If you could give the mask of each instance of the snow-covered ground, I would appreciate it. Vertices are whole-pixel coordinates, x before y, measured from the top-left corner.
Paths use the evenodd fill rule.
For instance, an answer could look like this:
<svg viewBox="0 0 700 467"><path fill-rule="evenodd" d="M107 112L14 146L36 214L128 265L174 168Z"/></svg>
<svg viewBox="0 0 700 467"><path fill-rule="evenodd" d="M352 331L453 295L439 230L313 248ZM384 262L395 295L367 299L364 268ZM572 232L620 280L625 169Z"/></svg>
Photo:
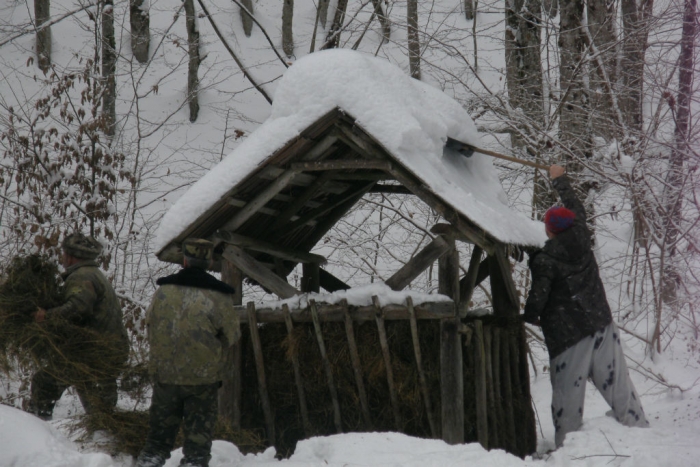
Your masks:
<svg viewBox="0 0 700 467"><path fill-rule="evenodd" d="M214 441L210 467L299 467L388 466L417 467L471 465L483 467L510 466L562 466L688 467L700 465L700 392L698 364L682 352L675 356L670 348L665 357L655 364L644 363L668 382L683 389L670 388L633 370L631 374L641 396L652 428L647 429L623 427L605 414L609 407L589 383L583 429L568 436L562 448L548 453L554 446L552 425L549 408L551 392L548 376L540 367L537 375L532 377L532 391L538 418L538 454L523 460L500 450L486 451L476 443L451 446L439 440L419 439L396 433L353 433L313 438L299 442L293 455L289 459L277 460L273 448L261 453L244 455L230 442ZM54 420L47 423L17 409L0 405L0 467L131 467L133 460L124 456L113 458L89 444L80 446L67 438L65 427L68 418L81 410L76 397L67 391L57 405ZM179 449L174 452L165 467L175 467L183 456ZM629 357L637 362L644 358L641 349L627 349Z"/></svg>

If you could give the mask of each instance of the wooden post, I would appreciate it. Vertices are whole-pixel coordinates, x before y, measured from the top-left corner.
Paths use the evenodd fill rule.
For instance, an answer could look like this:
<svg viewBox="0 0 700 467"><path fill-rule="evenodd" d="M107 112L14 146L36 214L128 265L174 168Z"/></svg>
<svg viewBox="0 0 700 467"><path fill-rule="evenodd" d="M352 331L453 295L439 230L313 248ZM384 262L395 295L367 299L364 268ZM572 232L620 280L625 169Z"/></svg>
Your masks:
<svg viewBox="0 0 700 467"><path fill-rule="evenodd" d="M459 317L441 319L440 346L442 417L442 439L450 444L464 443L464 397L461 335L459 333ZM439 293L449 296L455 302L455 309L457 311L460 297L459 282L459 255L455 245L455 238L450 235L442 235L443 239L449 244L450 250L438 259L438 271Z"/></svg>
<svg viewBox="0 0 700 467"><path fill-rule="evenodd" d="M316 262L312 263L303 263L302 268L302 276L301 291L305 293L312 292L320 293L320 267L319 263Z"/></svg>
<svg viewBox="0 0 700 467"><path fill-rule="evenodd" d="M491 357L493 379L492 383L494 395L494 405L495 409L494 416L498 443L496 447L505 448L507 444L505 435L505 428L504 424L505 416L505 410L502 397L501 374L501 346L500 342L501 336L501 329L494 324L491 329L492 340L491 351L492 359Z"/></svg>
<svg viewBox="0 0 700 467"><path fill-rule="evenodd" d="M460 282L460 302L464 304L468 307L477 282L477 276L479 272L479 268L483 251L479 246L474 245L468 271L465 277Z"/></svg>
<svg viewBox="0 0 700 467"><path fill-rule="evenodd" d="M264 365L264 361L260 337L257 326L257 321L255 313L255 307L253 302L248 302L247 307L248 320L251 337L251 341L253 346L256 365L260 397L266 423L267 433L267 437L270 445L274 445L276 440L275 436L274 415L273 415L268 393Z"/></svg>
<svg viewBox="0 0 700 467"><path fill-rule="evenodd" d="M398 405L398 400L394 383L393 372L386 333L384 320L379 300L377 296L373 296L372 299L375 310L375 319L378 331L380 344L386 369L388 385L395 423L397 431L401 432L402 428L402 422Z"/></svg>
<svg viewBox="0 0 700 467"><path fill-rule="evenodd" d="M517 453L517 443L513 402L513 393L511 373L511 366L516 365L517 367L517 362L512 362L510 354L510 342L513 338L509 328L502 330L501 341L501 365L503 405L505 412L505 432L506 442L503 447L512 453Z"/></svg>
<svg viewBox="0 0 700 467"><path fill-rule="evenodd" d="M295 350L291 355L294 373L295 381L297 388L300 410L305 436L311 436L312 434L311 426L309 420L308 411L300 368L298 354ZM289 338L292 339L294 329L289 308L287 304L283 304L282 309Z"/></svg>
<svg viewBox="0 0 700 467"><path fill-rule="evenodd" d="M371 429L372 425L368 402L362 374L361 364L355 338L353 322L348 309L347 300L343 299L340 303L343 309L345 326L349 350L360 401L362 414L367 429Z"/></svg>
<svg viewBox="0 0 700 467"><path fill-rule="evenodd" d="M310 300L309 304L317 340L323 363L332 400L334 412L334 422L337 433L343 433L342 429L341 416L339 402L332 372L332 368L328 359L317 310L316 305L314 300Z"/></svg>
<svg viewBox="0 0 700 467"><path fill-rule="evenodd" d="M479 442L485 449L489 449L488 418L488 401L487 394L486 373L485 350L483 324L481 320L476 320L475 323L475 381L476 403L477 429L477 437Z"/></svg>
<svg viewBox="0 0 700 467"><path fill-rule="evenodd" d="M499 441L496 423L497 419L496 405L494 387L493 369L492 362L492 327L490 324L483 327L485 361L488 410L488 421L490 448L495 448L499 446Z"/></svg>
<svg viewBox="0 0 700 467"><path fill-rule="evenodd" d="M224 363L224 374L221 387L218 394L219 400L219 415L224 419L229 421L233 430L241 430L241 400L242 392L241 369L241 338L238 341L225 350ZM234 295L233 304L236 306L242 304L243 297L242 288L243 276L242 272L227 260L222 259L222 266L221 275L222 281L233 287L237 291ZM233 309L229 312L235 312Z"/></svg>
<svg viewBox="0 0 700 467"><path fill-rule="evenodd" d="M510 264L505 254L504 247L500 245L495 248L494 254L488 256L494 315L501 317L513 317L518 315L519 311L519 302L516 289L512 279Z"/></svg>
<svg viewBox="0 0 700 467"><path fill-rule="evenodd" d="M411 296L407 297L406 302L410 317L410 323L414 352L421 390L426 408L426 413L433 439L438 437L437 426L434 413L432 407L430 396L422 363L422 357L419 339L417 322Z"/></svg>

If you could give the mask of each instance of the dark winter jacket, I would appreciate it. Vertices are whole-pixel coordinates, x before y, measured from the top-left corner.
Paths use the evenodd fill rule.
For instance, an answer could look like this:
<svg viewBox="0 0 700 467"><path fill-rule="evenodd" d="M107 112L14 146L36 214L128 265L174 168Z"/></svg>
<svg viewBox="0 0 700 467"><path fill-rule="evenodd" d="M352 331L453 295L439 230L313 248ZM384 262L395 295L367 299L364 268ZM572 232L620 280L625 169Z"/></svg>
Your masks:
<svg viewBox="0 0 700 467"><path fill-rule="evenodd" d="M582 204L575 194L566 175L553 179L553 185L558 192L565 207L577 214L573 226L546 242L542 250L530 257L530 267L532 274L532 284L526 304L523 319L531 323L540 322L550 357L555 357L584 338L602 329L612 322L612 317L591 245L591 234L586 225L586 215Z"/></svg>

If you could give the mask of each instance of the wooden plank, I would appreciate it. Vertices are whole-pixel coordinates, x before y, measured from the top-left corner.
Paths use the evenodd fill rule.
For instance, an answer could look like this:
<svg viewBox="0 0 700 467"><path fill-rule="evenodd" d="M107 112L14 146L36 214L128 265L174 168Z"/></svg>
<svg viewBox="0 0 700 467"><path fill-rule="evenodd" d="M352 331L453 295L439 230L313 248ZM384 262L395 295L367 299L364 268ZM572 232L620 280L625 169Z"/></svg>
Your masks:
<svg viewBox="0 0 700 467"><path fill-rule="evenodd" d="M334 160L311 161L291 163L291 169L298 172L321 171L363 170L380 170L389 171L391 168L391 162L384 160L358 159L351 160L345 159L336 159Z"/></svg>
<svg viewBox="0 0 700 467"><path fill-rule="evenodd" d="M481 261L481 256L483 251L478 245L474 245L467 273L460 281L459 285L460 293L460 303L466 304L467 308L475 289Z"/></svg>
<svg viewBox="0 0 700 467"><path fill-rule="evenodd" d="M406 305L409 312L411 332L415 358L421 391L426 409L426 414L430 428L432 437L437 439L438 435L437 425L432 407L431 401L422 361L422 355L420 345L417 323L412 299L409 295L406 300Z"/></svg>
<svg viewBox="0 0 700 467"><path fill-rule="evenodd" d="M378 331L379 339L385 366L388 386L396 430L402 432L403 427L398 404L398 399L394 383L393 373L384 320L381 307L377 296L373 296L372 299L375 310L375 319Z"/></svg>
<svg viewBox="0 0 700 467"><path fill-rule="evenodd" d="M477 439L484 449L490 449L488 422L488 403L486 377L486 368L483 323L481 320L474 320L475 330L474 335L475 353L475 378L476 408L477 430Z"/></svg>
<svg viewBox="0 0 700 467"><path fill-rule="evenodd" d="M496 424L497 420L496 404L494 386L492 359L492 325L485 325L483 328L485 364L486 372L487 399L488 407L488 424L490 448L495 448L499 446L499 441L498 432Z"/></svg>
<svg viewBox="0 0 700 467"><path fill-rule="evenodd" d="M449 444L459 444L464 442L464 391L461 336L459 332L459 317L441 319L440 324L440 356L442 415L442 439Z"/></svg>
<svg viewBox="0 0 700 467"><path fill-rule="evenodd" d="M375 184L370 191L370 193L398 194L409 195L414 195L411 191L405 187L401 185L397 185Z"/></svg>
<svg viewBox="0 0 700 467"><path fill-rule="evenodd" d="M278 258L299 263L314 263L325 264L328 260L320 255L296 250L276 245L272 243L256 239L228 231L224 230L218 230L213 237L229 244L237 246L244 249L266 253Z"/></svg>
<svg viewBox="0 0 700 467"><path fill-rule="evenodd" d="M440 256L438 260L438 290L440 294L445 295L453 299L455 303L459 303L460 296L459 283L459 254L455 246L455 242L454 238L447 236L443 236L443 239L447 244L449 248L447 252Z"/></svg>
<svg viewBox="0 0 700 467"><path fill-rule="evenodd" d="M520 307L518 292L512 277L512 270L511 265L505 250L505 246L502 245L495 249L495 254L502 276L508 296L515 308L513 311L513 316L518 316Z"/></svg>
<svg viewBox="0 0 700 467"><path fill-rule="evenodd" d="M302 193L292 200L288 207L281 213L273 225L273 229L278 228L291 220L293 216L297 214L306 204L310 200L314 197L331 178L334 174L333 172L329 171L324 173L319 177Z"/></svg>
<svg viewBox="0 0 700 467"><path fill-rule="evenodd" d="M510 359L510 341L513 337L507 328L503 330L501 338L501 378L502 386L503 406L505 413L505 432L506 440L505 447L508 451L513 453L517 452L517 435L515 423L513 391L511 375L511 367L518 364Z"/></svg>
<svg viewBox="0 0 700 467"><path fill-rule="evenodd" d="M350 356L361 406L361 411L366 427L369 431L372 427L372 424L367 397L362 375L362 369L356 342L355 338L353 322L348 310L347 300L343 299L340 304L344 312L344 321Z"/></svg>
<svg viewBox="0 0 700 467"><path fill-rule="evenodd" d="M269 445L274 445L276 441L275 432L274 418L270 402L266 381L264 365L264 360L255 312L255 306L253 302L248 302L247 308L249 327L253 347L257 373L259 390L266 426Z"/></svg>
<svg viewBox="0 0 700 467"><path fill-rule="evenodd" d="M293 170L287 170L269 185L244 207L233 216L225 225L223 230L234 231L242 225L277 194L285 188L298 173Z"/></svg>
<svg viewBox="0 0 700 467"><path fill-rule="evenodd" d="M303 263L302 268L302 273L301 288L302 292L306 293L313 292L320 293L320 268L318 263Z"/></svg>
<svg viewBox="0 0 700 467"><path fill-rule="evenodd" d="M308 415L308 410L300 367L298 352L294 351L291 356L298 396L303 429L304 429L305 436L310 437L313 433ZM289 339L293 339L293 333L294 329L289 310L288 305L284 304L282 310L284 315L287 332Z"/></svg>
<svg viewBox="0 0 700 467"><path fill-rule="evenodd" d="M398 291L403 289L407 286L436 260L450 250L450 245L441 237L439 236L434 239L412 258L384 283L392 289Z"/></svg>
<svg viewBox="0 0 700 467"><path fill-rule="evenodd" d="M332 372L332 368L328 359L317 310L315 302L310 299L309 305L318 345L320 351L329 389L331 395L334 415L334 422L337 433L343 433L342 429L341 416L339 402Z"/></svg>
<svg viewBox="0 0 700 467"><path fill-rule="evenodd" d="M346 290L351 288L350 286L326 270L321 268L320 271L319 283L322 288L329 292L332 292L340 290Z"/></svg>
<svg viewBox="0 0 700 467"><path fill-rule="evenodd" d="M505 449L507 441L505 434L505 411L503 405L501 378L501 363L500 359L501 347L500 341L501 335L500 328L494 325L491 329L491 337L492 341L491 346L491 361L493 381L494 403L495 408L494 419L498 442L497 447Z"/></svg>
<svg viewBox="0 0 700 467"><path fill-rule="evenodd" d="M229 244L224 250L222 256L244 272L244 274L250 277L283 299L289 298L300 293L292 286L257 261L238 247Z"/></svg>
<svg viewBox="0 0 700 467"><path fill-rule="evenodd" d="M444 302L430 302L413 306L417 319L440 319L455 316L455 304L449 300ZM320 322L343 322L345 318L343 308L336 304L316 304L317 311ZM382 307L383 320L406 320L410 318L406 305L390 304ZM261 308L256 311L258 323L283 323L284 319L280 308ZM360 322L375 321L375 315L374 306L365 306L361 307L353 307L348 311L354 321ZM313 322L309 308L294 309L290 311L293 322L298 323ZM247 316L245 308L239 307L234 307L234 311L238 312L241 323L247 323Z"/></svg>
<svg viewBox="0 0 700 467"><path fill-rule="evenodd" d="M241 369L241 338L227 349L224 350L224 374L218 396L219 402L219 413L222 418L229 421L233 430L241 430L241 400L242 392ZM243 275L241 271L225 259L222 263L221 277L222 281L233 287L236 291L233 298L233 305L241 305L243 296L242 291ZM235 313L234 309L230 311L231 313Z"/></svg>
<svg viewBox="0 0 700 467"><path fill-rule="evenodd" d="M504 317L514 317L518 315L519 311L517 296L517 292L513 283L510 268L508 261L505 257L499 258L499 253L488 256L490 275L490 282L492 294L492 302L495 316Z"/></svg>
<svg viewBox="0 0 700 467"><path fill-rule="evenodd" d="M304 155L303 160L313 160L318 158L322 156L338 141L338 136L330 134L325 136L314 146Z"/></svg>
<svg viewBox="0 0 700 467"><path fill-rule="evenodd" d="M394 179L391 175L381 171L358 171L356 172L343 172L333 173L333 180L338 181L389 181ZM399 184L394 186L400 186Z"/></svg>

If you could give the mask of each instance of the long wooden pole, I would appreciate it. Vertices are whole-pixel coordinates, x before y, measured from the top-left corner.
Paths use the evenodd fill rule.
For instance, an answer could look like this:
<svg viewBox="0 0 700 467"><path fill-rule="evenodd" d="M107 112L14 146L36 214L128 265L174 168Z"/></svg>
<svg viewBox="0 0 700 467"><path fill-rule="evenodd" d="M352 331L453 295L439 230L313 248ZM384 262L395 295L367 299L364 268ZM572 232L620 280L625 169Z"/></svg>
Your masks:
<svg viewBox="0 0 700 467"><path fill-rule="evenodd" d="M510 156L505 155L494 151L477 147L449 138L446 146L452 148L465 155L465 151L477 152L483 154L523 165L545 170L549 170L549 166Z"/></svg>

